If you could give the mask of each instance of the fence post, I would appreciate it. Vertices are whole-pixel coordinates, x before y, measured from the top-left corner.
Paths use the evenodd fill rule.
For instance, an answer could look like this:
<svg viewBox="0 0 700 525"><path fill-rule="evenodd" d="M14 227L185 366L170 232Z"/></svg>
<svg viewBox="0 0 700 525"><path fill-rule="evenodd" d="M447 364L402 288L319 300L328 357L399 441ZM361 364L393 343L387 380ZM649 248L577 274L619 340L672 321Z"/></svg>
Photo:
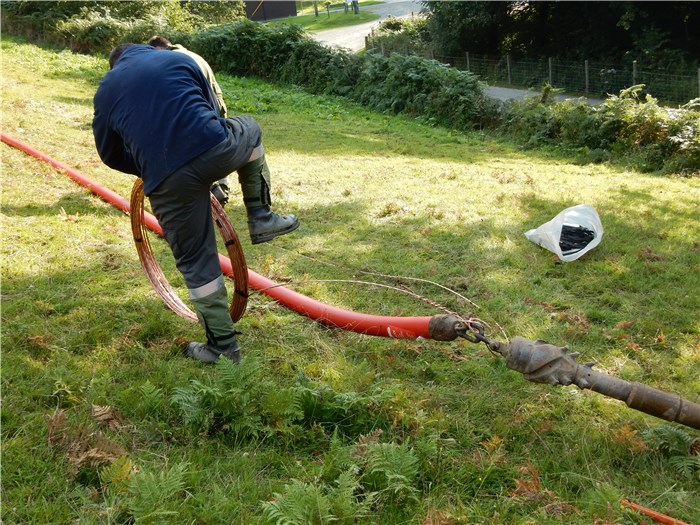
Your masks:
<svg viewBox="0 0 700 525"><path fill-rule="evenodd" d="M637 61L633 59L632 66L632 85L636 85L637 83Z"/></svg>
<svg viewBox="0 0 700 525"><path fill-rule="evenodd" d="M700 68L698 68L698 95L700 98Z"/></svg>
<svg viewBox="0 0 700 525"><path fill-rule="evenodd" d="M511 85L511 71L510 54L506 55L507 70L507 74L508 84Z"/></svg>
<svg viewBox="0 0 700 525"><path fill-rule="evenodd" d="M548 59L548 65L549 73L548 78L549 76L549 83L551 87L553 85L552 72L552 59L550 56Z"/></svg>
<svg viewBox="0 0 700 525"><path fill-rule="evenodd" d="M589 90L589 62L587 58L584 63L585 84L585 93L588 94Z"/></svg>
<svg viewBox="0 0 700 525"><path fill-rule="evenodd" d="M466 66L467 72L470 72L470 58L468 50L466 53ZM700 81L700 67L698 71L699 79L699 83Z"/></svg>
<svg viewBox="0 0 700 525"><path fill-rule="evenodd" d="M386 56L385 51L385 47L383 41L381 44L381 54L382 56Z"/></svg>

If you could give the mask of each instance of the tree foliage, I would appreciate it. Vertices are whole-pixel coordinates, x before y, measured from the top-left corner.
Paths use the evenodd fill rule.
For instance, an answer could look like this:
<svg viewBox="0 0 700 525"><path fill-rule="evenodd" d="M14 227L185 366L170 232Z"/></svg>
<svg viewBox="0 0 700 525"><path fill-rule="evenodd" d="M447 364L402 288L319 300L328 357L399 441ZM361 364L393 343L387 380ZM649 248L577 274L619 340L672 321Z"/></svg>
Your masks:
<svg viewBox="0 0 700 525"><path fill-rule="evenodd" d="M695 28L700 27L700 3L683 1L679 2L557 2L549 1L537 2L519 1L497 2L457 2L425 1L431 35L440 52L449 55L460 55L467 51L491 55L506 54L523 57L553 56L570 59L586 58L616 60L644 58L647 65L667 64L670 57L674 62L696 60L700 53L700 33Z"/></svg>

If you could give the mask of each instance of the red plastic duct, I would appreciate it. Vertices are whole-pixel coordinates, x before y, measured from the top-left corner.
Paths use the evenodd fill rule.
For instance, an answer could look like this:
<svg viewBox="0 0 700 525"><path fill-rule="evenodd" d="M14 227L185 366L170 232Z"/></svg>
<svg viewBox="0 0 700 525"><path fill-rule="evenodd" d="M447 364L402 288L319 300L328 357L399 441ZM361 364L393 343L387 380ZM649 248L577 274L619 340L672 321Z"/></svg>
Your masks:
<svg viewBox="0 0 700 525"><path fill-rule="evenodd" d="M303 295L281 286L249 269L249 285L274 299L283 306L323 324L346 330L368 335L402 339L432 338L428 326L433 317L399 317L381 316L358 313L331 306ZM95 194L114 206L128 214L130 210L129 200L101 185L94 182L76 170L1 132L0 137L3 142L47 163L64 172L76 182L86 187ZM162 236L162 230L157 220L153 215L146 213L144 220L149 229ZM220 253L219 257L222 270L226 275L232 275L231 261Z"/></svg>

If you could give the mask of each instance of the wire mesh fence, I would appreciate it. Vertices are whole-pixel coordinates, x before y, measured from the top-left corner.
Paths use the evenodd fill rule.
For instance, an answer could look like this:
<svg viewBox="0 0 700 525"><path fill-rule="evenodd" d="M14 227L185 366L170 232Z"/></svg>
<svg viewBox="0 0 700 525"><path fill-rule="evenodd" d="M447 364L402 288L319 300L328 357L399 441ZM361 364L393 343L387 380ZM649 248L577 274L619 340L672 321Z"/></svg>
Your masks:
<svg viewBox="0 0 700 525"><path fill-rule="evenodd" d="M490 84L518 88L539 88L547 83L556 88L560 88L569 93L594 98L605 98L610 94L618 95L620 91L633 85L644 84L644 91L664 103L683 105L693 99L700 97L700 70L677 74L642 69L636 62L631 65L612 65L608 63L585 60L578 63L565 62L552 58L544 58L537 60L514 59L509 56L496 57L478 56L468 53L461 56L440 55L429 51L419 51L406 49L390 49L382 43L376 44L369 39L367 49L385 54L394 53L413 54L436 60L462 70L472 72Z"/></svg>

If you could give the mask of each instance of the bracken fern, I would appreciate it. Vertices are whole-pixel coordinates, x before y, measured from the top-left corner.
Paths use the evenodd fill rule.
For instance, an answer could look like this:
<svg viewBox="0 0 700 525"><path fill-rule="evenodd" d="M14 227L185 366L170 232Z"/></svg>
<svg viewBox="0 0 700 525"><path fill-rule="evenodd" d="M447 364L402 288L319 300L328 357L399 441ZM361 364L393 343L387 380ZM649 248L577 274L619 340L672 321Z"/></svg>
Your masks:
<svg viewBox="0 0 700 525"><path fill-rule="evenodd" d="M130 510L137 521L147 523L161 523L163 519L169 516L173 517L177 515L177 502L175 498L185 487L185 476L187 468L187 464L177 464L171 467L163 469L158 472L142 471L133 476L129 484L129 491L131 498L129 505Z"/></svg>

